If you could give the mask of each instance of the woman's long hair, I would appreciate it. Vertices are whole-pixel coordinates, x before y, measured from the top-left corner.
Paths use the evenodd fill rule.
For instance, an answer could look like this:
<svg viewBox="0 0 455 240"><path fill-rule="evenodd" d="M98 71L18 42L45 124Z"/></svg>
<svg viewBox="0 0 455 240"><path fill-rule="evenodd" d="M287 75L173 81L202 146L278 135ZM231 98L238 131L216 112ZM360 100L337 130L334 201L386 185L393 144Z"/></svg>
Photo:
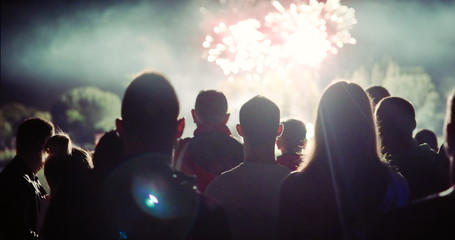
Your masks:
<svg viewBox="0 0 455 240"><path fill-rule="evenodd" d="M378 144L376 123L373 117L371 103L365 91L358 84L340 81L330 85L323 93L318 106L315 128L314 148L304 166L301 166L301 172L319 173L323 180L323 184L331 184L337 205L341 225L344 230L351 231L352 224L362 223L377 212L385 194L387 183L387 167L381 160Z"/></svg>

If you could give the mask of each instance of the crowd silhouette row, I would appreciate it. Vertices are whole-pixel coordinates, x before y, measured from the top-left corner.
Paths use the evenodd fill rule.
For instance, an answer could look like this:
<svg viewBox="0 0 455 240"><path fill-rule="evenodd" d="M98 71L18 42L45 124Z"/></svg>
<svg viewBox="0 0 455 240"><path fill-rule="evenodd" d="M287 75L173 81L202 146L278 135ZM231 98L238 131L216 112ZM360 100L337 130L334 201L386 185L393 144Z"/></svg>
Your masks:
<svg viewBox="0 0 455 240"><path fill-rule="evenodd" d="M436 135L431 130L423 130L413 135L416 126L415 113L412 103L400 97L393 96L382 86L374 86L365 90L355 83L340 81L330 84L323 92L317 108L313 141L307 155L301 153L307 146L307 130L304 123L298 119L280 119L280 110L274 102L262 96L253 97L241 106L236 130L243 139L243 144L233 137L227 123L229 119L228 102L224 94L215 90L203 90L198 95L191 115L197 127L192 137L182 138L186 120L179 118L179 102L173 86L162 74L151 72L144 72L132 81L126 90L122 101L121 118L115 119L116 129L105 133L91 152L73 144L69 135L55 129L51 122L38 118L27 119L18 128L16 138L17 154L0 174L0 239L75 239L246 239L455 239L454 160L455 156L454 93L449 97L444 130L444 144L438 145ZM49 195L39 182L36 174L42 167L50 189ZM275 147L282 152L276 159Z"/></svg>

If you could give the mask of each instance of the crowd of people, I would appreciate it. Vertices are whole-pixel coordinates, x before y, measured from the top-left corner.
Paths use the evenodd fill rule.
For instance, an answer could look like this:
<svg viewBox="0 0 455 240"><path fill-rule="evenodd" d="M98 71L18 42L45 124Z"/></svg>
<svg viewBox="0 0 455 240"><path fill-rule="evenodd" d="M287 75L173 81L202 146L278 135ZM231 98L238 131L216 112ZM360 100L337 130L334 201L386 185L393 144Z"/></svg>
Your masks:
<svg viewBox="0 0 455 240"><path fill-rule="evenodd" d="M193 120L197 127L192 137L182 138L186 120L179 118L179 102L173 86L162 74L144 71L127 87L122 102L120 118L114 120L117 129L104 133L93 151L84 150L73 143L70 136L56 129L51 122L38 118L26 119L18 128L16 138L17 154L0 174L0 239L40 239L44 240L65 239L240 239L439 239L455 239L455 163L455 92L448 98L443 144L439 146L433 132L426 129L413 136L416 126L415 111L411 102L391 94L380 85L364 89L354 83L343 81L332 82L323 92L317 108L313 141L305 156L302 151L307 147L307 128L300 119L281 119L279 106L265 96L255 96L242 105L236 130L243 141L236 139L227 126L229 118L227 99L223 93L215 90L204 90L198 94L192 114ZM36 175L42 167L50 189L50 194L41 186Z"/></svg>

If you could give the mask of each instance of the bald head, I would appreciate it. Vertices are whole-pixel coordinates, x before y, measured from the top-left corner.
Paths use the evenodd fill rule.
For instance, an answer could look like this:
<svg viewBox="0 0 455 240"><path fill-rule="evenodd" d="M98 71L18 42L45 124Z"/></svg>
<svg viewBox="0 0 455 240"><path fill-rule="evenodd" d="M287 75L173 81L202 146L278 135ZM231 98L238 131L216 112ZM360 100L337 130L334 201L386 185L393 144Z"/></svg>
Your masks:
<svg viewBox="0 0 455 240"><path fill-rule="evenodd" d="M168 151L171 149L176 136L177 119L179 112L179 103L174 89L168 80L161 74L150 72L142 74L133 80L127 89L123 97L121 113L122 117L122 133L125 143L130 146L136 146L140 144L147 144L149 151Z"/></svg>

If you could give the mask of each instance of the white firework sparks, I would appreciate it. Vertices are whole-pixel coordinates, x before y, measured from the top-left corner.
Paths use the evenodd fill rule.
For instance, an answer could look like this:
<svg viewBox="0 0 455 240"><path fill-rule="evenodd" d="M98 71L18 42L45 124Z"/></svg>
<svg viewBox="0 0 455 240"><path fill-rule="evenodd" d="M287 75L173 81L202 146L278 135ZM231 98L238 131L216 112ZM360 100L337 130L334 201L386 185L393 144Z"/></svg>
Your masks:
<svg viewBox="0 0 455 240"><path fill-rule="evenodd" d="M251 18L229 26L223 23L215 27L213 35L207 35L203 45L208 51L207 60L215 63L221 67L226 75L244 73L256 75L261 74L267 69L273 70L280 69L286 70L299 65L313 67L318 65L327 57L328 53L336 54L341 47L346 44L355 44L356 40L351 36L350 31L356 22L354 9L341 5L339 0L328 0L324 3L313 0L309 0L308 3L298 2L291 3L289 8L285 8L279 1L272 1L275 11L267 13L262 22L256 19Z"/></svg>

